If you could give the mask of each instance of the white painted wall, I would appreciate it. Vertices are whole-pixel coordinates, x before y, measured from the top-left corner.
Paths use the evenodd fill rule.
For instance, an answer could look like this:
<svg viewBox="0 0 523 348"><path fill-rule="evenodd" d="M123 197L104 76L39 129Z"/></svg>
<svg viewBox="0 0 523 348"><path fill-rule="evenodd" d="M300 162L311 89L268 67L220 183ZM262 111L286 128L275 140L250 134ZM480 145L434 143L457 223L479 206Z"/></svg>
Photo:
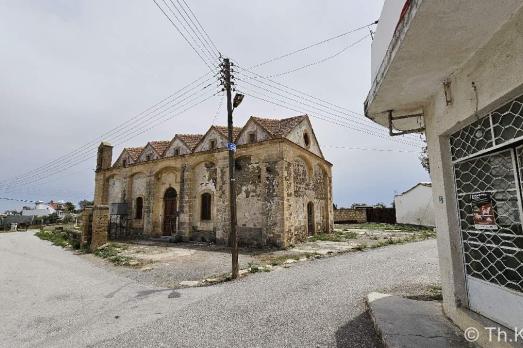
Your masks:
<svg viewBox="0 0 523 348"><path fill-rule="evenodd" d="M371 81L374 80L387 51L390 42L393 36L395 28L398 22L401 12L406 0L386 0L383 7L376 30L375 36L371 46Z"/></svg>
<svg viewBox="0 0 523 348"><path fill-rule="evenodd" d="M447 106L442 88L432 97L425 109L426 132L428 143L438 239L438 250L445 312L462 330L471 325L472 318L463 314L458 304L467 304L468 300L461 249L460 224L457 218L455 193L448 135L477 119L476 113L475 94L471 84L473 80L477 87L478 113L480 117L512 98L523 92L523 66L520 59L523 55L523 9L521 9L495 33L491 40L450 77L453 99L453 103ZM510 310L521 311L516 306L508 309L504 316L505 319L510 318ZM488 344L486 332L482 332L480 342ZM495 317L496 313L484 313L485 316Z"/></svg>
<svg viewBox="0 0 523 348"><path fill-rule="evenodd" d="M394 200L396 211L396 219L398 223L428 226L435 227L435 222L434 209L432 195L432 188L429 186L419 184L403 194L395 196Z"/></svg>

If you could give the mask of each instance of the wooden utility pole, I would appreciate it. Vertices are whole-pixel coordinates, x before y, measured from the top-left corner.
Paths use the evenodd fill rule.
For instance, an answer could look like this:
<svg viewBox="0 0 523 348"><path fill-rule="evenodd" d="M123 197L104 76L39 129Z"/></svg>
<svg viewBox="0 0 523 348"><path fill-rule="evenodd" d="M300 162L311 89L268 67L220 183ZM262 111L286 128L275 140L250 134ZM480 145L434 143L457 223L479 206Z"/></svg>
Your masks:
<svg viewBox="0 0 523 348"><path fill-rule="evenodd" d="M231 86L231 64L229 58L223 59L222 70L223 83L226 93L227 101L228 123L228 146L229 168L229 189L230 211L230 239L232 259L232 279L236 279L239 275L238 252L237 224L236 207L236 196L235 173L235 156L236 146L234 142L235 140L233 136L233 110Z"/></svg>

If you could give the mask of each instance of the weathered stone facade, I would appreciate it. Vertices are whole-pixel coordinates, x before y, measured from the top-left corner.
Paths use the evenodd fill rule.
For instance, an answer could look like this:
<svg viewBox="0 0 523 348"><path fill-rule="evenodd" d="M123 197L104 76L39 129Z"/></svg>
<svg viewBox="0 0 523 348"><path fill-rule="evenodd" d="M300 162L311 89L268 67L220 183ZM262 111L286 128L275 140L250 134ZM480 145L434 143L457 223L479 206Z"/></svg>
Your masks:
<svg viewBox="0 0 523 348"><path fill-rule="evenodd" d="M229 202L228 157L225 128L213 126L205 135L176 135L171 142L150 142L143 148L125 149L114 164L106 160L113 148L102 143L99 153L100 167L96 174L95 205L110 205L114 203L128 203L129 227L142 232L147 236L175 235L184 240L227 242L229 234ZM282 247L305 240L308 234L332 231L333 225L331 164L324 159L307 115L280 120L251 117L244 127L235 129L235 135L237 147L235 173L236 178L238 235L240 244L258 246L273 245Z"/></svg>

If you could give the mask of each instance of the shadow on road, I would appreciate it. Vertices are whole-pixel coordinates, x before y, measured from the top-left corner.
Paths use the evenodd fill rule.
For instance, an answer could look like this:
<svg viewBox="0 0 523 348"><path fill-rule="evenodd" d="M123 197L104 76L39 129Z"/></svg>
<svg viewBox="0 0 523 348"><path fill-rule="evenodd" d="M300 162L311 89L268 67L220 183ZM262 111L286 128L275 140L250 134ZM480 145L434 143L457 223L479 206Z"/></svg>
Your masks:
<svg viewBox="0 0 523 348"><path fill-rule="evenodd" d="M366 311L338 329L336 333L336 339L337 347L375 347L379 348L383 347L375 331L372 320L368 312Z"/></svg>

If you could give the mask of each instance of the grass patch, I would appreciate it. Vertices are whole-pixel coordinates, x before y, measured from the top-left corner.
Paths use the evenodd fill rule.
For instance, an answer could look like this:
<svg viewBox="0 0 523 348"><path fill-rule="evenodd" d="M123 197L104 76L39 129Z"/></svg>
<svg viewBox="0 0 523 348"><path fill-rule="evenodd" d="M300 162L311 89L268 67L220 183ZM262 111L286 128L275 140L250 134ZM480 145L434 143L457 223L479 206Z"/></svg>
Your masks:
<svg viewBox="0 0 523 348"><path fill-rule="evenodd" d="M266 267L253 263L249 263L249 267L248 269L249 273L267 272L270 272L270 269Z"/></svg>
<svg viewBox="0 0 523 348"><path fill-rule="evenodd" d="M316 258L320 258L322 256L321 255L317 253L312 252L314 253L304 252L306 253L302 253L290 255L270 255L270 254L262 257L260 261L263 263L269 264L272 266L278 266L283 264L289 259L298 261L299 260L304 257L308 259Z"/></svg>
<svg viewBox="0 0 523 348"><path fill-rule="evenodd" d="M352 249L358 251L362 251L366 249L367 248L367 244L366 243L362 243L357 245Z"/></svg>
<svg viewBox="0 0 523 348"><path fill-rule="evenodd" d="M309 241L324 241L343 242L352 239L356 239L358 235L358 233L353 231L337 230L336 230L332 233L321 233L308 237Z"/></svg>
<svg viewBox="0 0 523 348"><path fill-rule="evenodd" d="M375 223L363 223L361 224L356 224L340 225L344 227L342 228L357 229L377 230L392 231L414 232L425 231L433 231L433 228L423 226L419 226L402 224L397 224Z"/></svg>
<svg viewBox="0 0 523 348"><path fill-rule="evenodd" d="M127 246L122 245L114 243L108 243L98 248L93 254L109 261L115 265L120 266L138 266L140 263L132 257L121 255L121 252L127 249Z"/></svg>
<svg viewBox="0 0 523 348"><path fill-rule="evenodd" d="M64 248L71 247L76 250L80 249L80 237L77 231L72 230L54 229L42 229L34 234L41 239L49 241L53 244Z"/></svg>

